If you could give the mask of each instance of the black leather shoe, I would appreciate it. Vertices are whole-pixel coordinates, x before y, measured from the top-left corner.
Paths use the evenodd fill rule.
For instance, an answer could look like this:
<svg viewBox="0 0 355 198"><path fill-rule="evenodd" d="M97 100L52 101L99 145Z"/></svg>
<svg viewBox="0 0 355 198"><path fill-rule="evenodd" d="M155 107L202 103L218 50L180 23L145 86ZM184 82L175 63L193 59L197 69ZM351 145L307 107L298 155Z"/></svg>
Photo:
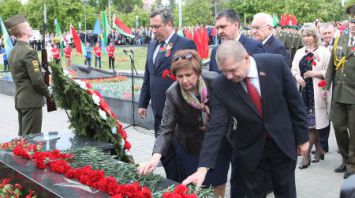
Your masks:
<svg viewBox="0 0 355 198"><path fill-rule="evenodd" d="M310 165L311 161L310 159L307 164L302 164L302 162L299 166L299 169L303 169L308 168L309 165L310 167L311 163Z"/></svg>
<svg viewBox="0 0 355 198"><path fill-rule="evenodd" d="M348 169L347 169L344 174L344 179L346 179L353 174L355 173L353 172Z"/></svg>
<svg viewBox="0 0 355 198"><path fill-rule="evenodd" d="M334 170L334 171L338 173L345 172L346 168L346 166L343 162L339 167Z"/></svg>

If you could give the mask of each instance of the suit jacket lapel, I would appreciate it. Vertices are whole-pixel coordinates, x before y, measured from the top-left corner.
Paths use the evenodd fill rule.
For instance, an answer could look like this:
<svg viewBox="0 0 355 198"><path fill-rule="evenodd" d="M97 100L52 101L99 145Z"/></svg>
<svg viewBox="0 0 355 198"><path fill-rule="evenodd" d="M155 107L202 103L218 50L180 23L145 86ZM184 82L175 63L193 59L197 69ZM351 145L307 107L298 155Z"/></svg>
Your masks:
<svg viewBox="0 0 355 198"><path fill-rule="evenodd" d="M155 63L155 68L157 69L161 67L162 65L164 66L168 65L170 68L170 58L173 54L174 47L177 41L178 36L177 35L175 32L169 41L169 43L166 43L165 46L169 45L170 42L171 44L172 42L173 46L171 50L170 48L171 52L169 57L165 57L166 55L166 51L165 53L163 52L158 52ZM165 62L168 61L168 63L166 64L162 64Z"/></svg>
<svg viewBox="0 0 355 198"><path fill-rule="evenodd" d="M263 113L264 117L267 111L268 105L266 105L270 103L268 103L269 95L269 88L272 86L268 85L266 68L262 61L256 57L254 57L257 66L258 72L259 80L261 96L261 100Z"/></svg>
<svg viewBox="0 0 355 198"><path fill-rule="evenodd" d="M265 48L268 48L270 46L274 39L274 36L271 36L266 42L264 45Z"/></svg>

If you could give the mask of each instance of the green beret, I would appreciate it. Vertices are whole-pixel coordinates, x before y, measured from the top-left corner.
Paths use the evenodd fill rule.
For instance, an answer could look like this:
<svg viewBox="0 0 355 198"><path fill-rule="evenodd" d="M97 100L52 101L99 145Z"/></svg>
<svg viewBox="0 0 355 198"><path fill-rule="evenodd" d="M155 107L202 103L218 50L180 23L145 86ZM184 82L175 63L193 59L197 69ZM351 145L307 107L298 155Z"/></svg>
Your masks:
<svg viewBox="0 0 355 198"><path fill-rule="evenodd" d="M7 29L10 29L20 23L27 22L26 16L22 15L17 15L13 16L4 21L4 23Z"/></svg>

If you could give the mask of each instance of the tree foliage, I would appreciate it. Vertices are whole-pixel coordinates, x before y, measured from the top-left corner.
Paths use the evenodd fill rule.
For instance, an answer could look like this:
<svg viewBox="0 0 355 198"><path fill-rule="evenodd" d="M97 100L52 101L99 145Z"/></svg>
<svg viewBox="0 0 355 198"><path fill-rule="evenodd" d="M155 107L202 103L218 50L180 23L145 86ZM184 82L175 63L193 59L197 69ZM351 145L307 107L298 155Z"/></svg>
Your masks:
<svg viewBox="0 0 355 198"><path fill-rule="evenodd" d="M1 10L0 15L2 18L2 20L5 20L10 17L16 14L23 14L23 11L24 9L20 1L21 0L0 0L0 6Z"/></svg>
<svg viewBox="0 0 355 198"><path fill-rule="evenodd" d="M241 19L246 18L247 22L251 22L253 15L259 12L265 12L271 14L275 13L279 16L286 13L290 14L295 15L299 23L311 22L318 18L324 21L330 21L341 20L344 16L344 8L342 8L339 0L314 0L310 1L306 0L266 0L262 1L256 0L231 0L226 6L234 9L239 12Z"/></svg>
<svg viewBox="0 0 355 198"><path fill-rule="evenodd" d="M212 14L212 5L210 1L202 0L189 0L185 2L185 3L182 7L182 16L183 14L182 22L183 26L187 26L204 25L213 24L214 20ZM179 18L179 13L178 8L174 10L174 23L177 26Z"/></svg>

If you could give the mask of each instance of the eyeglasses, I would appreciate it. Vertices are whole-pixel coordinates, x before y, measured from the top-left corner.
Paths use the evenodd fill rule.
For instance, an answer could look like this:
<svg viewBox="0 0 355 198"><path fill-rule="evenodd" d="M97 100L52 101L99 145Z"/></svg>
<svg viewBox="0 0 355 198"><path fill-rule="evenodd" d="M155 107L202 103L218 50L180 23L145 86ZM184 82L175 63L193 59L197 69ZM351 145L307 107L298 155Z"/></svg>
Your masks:
<svg viewBox="0 0 355 198"><path fill-rule="evenodd" d="M188 53L188 54L181 55L173 56L172 61L173 63L179 60L179 59L183 59L184 60L192 58L192 54Z"/></svg>
<svg viewBox="0 0 355 198"><path fill-rule="evenodd" d="M158 29L163 25L151 25L150 27L153 29Z"/></svg>

